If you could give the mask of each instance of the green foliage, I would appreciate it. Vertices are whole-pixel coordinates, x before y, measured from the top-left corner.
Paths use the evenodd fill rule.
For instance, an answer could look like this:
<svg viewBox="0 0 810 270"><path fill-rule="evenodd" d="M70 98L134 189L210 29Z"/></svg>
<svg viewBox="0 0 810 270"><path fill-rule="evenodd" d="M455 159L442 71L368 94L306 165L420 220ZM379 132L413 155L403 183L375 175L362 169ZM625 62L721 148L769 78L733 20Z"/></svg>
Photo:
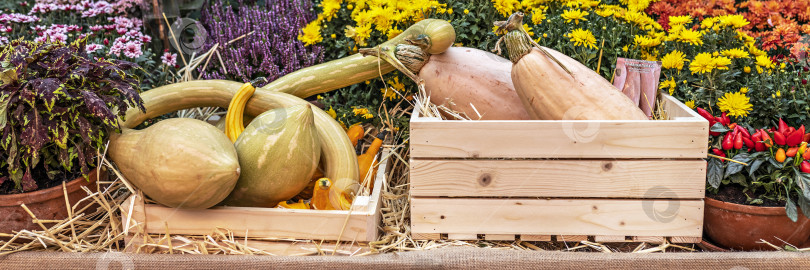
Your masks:
<svg viewBox="0 0 810 270"><path fill-rule="evenodd" d="M16 188L26 191L36 190L37 185L32 176L32 169L42 164L50 177L60 171L88 174L96 152L109 137L110 133L119 130L117 117L123 117L129 106L136 106L144 110L139 94L139 79L131 73L138 68L134 63L118 60L99 60L88 56L85 49L86 39L79 39L70 44L45 42L39 43L21 40L16 40L3 47L0 58L0 146L4 150L0 155L0 183L8 179L14 181Z"/></svg>

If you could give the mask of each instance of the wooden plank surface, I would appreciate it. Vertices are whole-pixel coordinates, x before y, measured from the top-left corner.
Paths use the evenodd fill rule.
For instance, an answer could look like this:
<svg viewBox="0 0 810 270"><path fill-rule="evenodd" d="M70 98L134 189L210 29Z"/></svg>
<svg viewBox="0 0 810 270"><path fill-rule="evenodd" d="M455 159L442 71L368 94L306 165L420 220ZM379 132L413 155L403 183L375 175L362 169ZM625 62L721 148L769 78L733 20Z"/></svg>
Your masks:
<svg viewBox="0 0 810 270"><path fill-rule="evenodd" d="M550 241L552 240L552 236L550 235L531 235L523 234L525 235L520 235L520 240L523 241Z"/></svg>
<svg viewBox="0 0 810 270"><path fill-rule="evenodd" d="M558 235L557 237L557 241L560 242L578 242L585 241L589 240L587 235Z"/></svg>
<svg viewBox="0 0 810 270"><path fill-rule="evenodd" d="M241 244L245 244L249 247L264 251L274 255L291 256L300 256L324 254L325 255L332 255L332 252L336 250L335 255L342 256L361 254L370 251L369 245L358 242L342 242L326 241L322 243L319 241L268 241L248 239L245 243L245 239L236 239ZM162 252L167 253L168 249L165 242L161 243L163 247L150 246L143 246L144 240L140 237L127 236L125 239L126 247L124 251L132 253L143 253L147 251L155 253ZM172 246L175 247L174 254L181 253L175 248L180 247L185 247L186 243L175 238L172 241ZM222 241L217 241L217 244L227 247L231 245ZM141 246L141 250L137 249Z"/></svg>
<svg viewBox="0 0 810 270"><path fill-rule="evenodd" d="M521 121L513 120L488 120L484 121L434 120L420 118L416 113L411 120L411 156L416 159L425 158L616 158L705 158L708 139L708 121L692 112L677 111L681 106L664 105L672 110L672 115L681 116L673 120L651 121L589 120L571 120L550 121L542 120ZM669 102L675 99L664 99Z"/></svg>
<svg viewBox="0 0 810 270"><path fill-rule="evenodd" d="M490 241L515 241L516 239L516 235L512 234L486 234L484 237L485 240Z"/></svg>
<svg viewBox="0 0 810 270"><path fill-rule="evenodd" d="M700 243L702 240L702 236L698 237L687 237L680 236L676 237L672 237L670 238L670 242L675 243Z"/></svg>
<svg viewBox="0 0 810 270"><path fill-rule="evenodd" d="M637 236L683 236L700 237L702 232L704 204L702 200L631 200L609 199L480 199L458 198L429 198L413 197L411 201L412 224L411 228L414 233L500 234L541 235L614 235Z"/></svg>
<svg viewBox="0 0 810 270"><path fill-rule="evenodd" d="M703 159L689 160L428 160L412 159L410 163L411 195L419 197L443 196L494 197L500 196L519 197L579 197L602 198L662 198L703 199L705 191L706 163Z"/></svg>

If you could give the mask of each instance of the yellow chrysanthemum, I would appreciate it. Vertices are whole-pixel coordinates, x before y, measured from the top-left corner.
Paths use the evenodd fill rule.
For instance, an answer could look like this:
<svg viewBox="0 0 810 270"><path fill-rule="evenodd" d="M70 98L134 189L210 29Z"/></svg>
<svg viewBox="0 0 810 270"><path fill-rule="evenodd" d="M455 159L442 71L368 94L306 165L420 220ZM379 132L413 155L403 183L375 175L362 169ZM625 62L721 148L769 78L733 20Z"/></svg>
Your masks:
<svg viewBox="0 0 810 270"><path fill-rule="evenodd" d="M719 98L717 104L722 112L727 112L729 116L744 117L752 110L752 106L749 99L745 94L738 92L734 93L725 93L723 97Z"/></svg>
<svg viewBox="0 0 810 270"><path fill-rule="evenodd" d="M598 15L602 17L608 17L614 14L616 10L610 9L601 8L594 11Z"/></svg>
<svg viewBox="0 0 810 270"><path fill-rule="evenodd" d="M712 57L710 53L705 53L705 52L697 55L694 60L691 61L690 66L690 70L693 74L697 73L701 73L711 72L715 67L715 61L713 57Z"/></svg>
<svg viewBox="0 0 810 270"><path fill-rule="evenodd" d="M326 21L331 21L332 18L336 17L337 13L341 7L342 0L325 0L321 2L322 12L321 14Z"/></svg>
<svg viewBox="0 0 810 270"><path fill-rule="evenodd" d="M709 29L714 27L715 23L718 22L718 18L716 17L708 17L710 18L705 18L701 23L701 28L705 29Z"/></svg>
<svg viewBox="0 0 810 270"><path fill-rule="evenodd" d="M402 30L397 27L389 28L386 34L389 40L397 36L402 33Z"/></svg>
<svg viewBox="0 0 810 270"><path fill-rule="evenodd" d="M326 111L326 113L332 117L334 120L336 117L336 113L334 109L330 106L329 110Z"/></svg>
<svg viewBox="0 0 810 270"><path fill-rule="evenodd" d="M367 113L362 116L362 117L366 119L370 119L374 117L373 114Z"/></svg>
<svg viewBox="0 0 810 270"><path fill-rule="evenodd" d="M747 87L742 87L740 90L741 93L746 94L750 91L749 90Z"/></svg>
<svg viewBox="0 0 810 270"><path fill-rule="evenodd" d="M762 56L766 56L767 54L766 52L758 48L754 45L750 45L749 47L748 45L749 52L754 56L758 57Z"/></svg>
<svg viewBox="0 0 810 270"><path fill-rule="evenodd" d="M775 67L775 63L772 62L771 59L764 55L761 55L756 57L756 65L763 68L773 68Z"/></svg>
<svg viewBox="0 0 810 270"><path fill-rule="evenodd" d="M689 15L686 15L682 16L670 16L669 19L669 25L672 27L680 25L688 24L692 22L692 17Z"/></svg>
<svg viewBox="0 0 810 270"><path fill-rule="evenodd" d="M730 26L737 29L741 28L751 23L741 15L737 14L733 14L735 15L728 15L720 16L719 21L720 25L725 26Z"/></svg>
<svg viewBox="0 0 810 270"><path fill-rule="evenodd" d="M735 48L731 49L725 50L721 52L722 55L733 59L740 58L748 58L750 57L749 53L744 50L741 48Z"/></svg>
<svg viewBox="0 0 810 270"><path fill-rule="evenodd" d="M355 43L359 46L367 46L366 39L370 37L372 29L371 30L371 25L367 24L362 26L361 26L354 28L354 29L356 33L354 37Z"/></svg>
<svg viewBox="0 0 810 270"><path fill-rule="evenodd" d="M541 25L542 21L546 19L546 13L545 13L547 8L537 8L533 10L531 19L532 23L536 25Z"/></svg>
<svg viewBox="0 0 810 270"><path fill-rule="evenodd" d="M624 15L623 19L628 22L636 24L642 27L646 26L648 21L646 16L643 12L635 11L629 11L624 14Z"/></svg>
<svg viewBox="0 0 810 270"><path fill-rule="evenodd" d="M721 56L713 58L714 64L717 70L728 70L728 66L732 63L731 59L730 59L726 57Z"/></svg>
<svg viewBox="0 0 810 270"><path fill-rule="evenodd" d="M668 91L669 95L673 95L676 85L676 84L673 77L670 77L670 79L664 81L659 84L659 89L667 89L668 87Z"/></svg>
<svg viewBox="0 0 810 270"><path fill-rule="evenodd" d="M399 81L399 77L393 77L393 79L392 80L388 80L387 83L391 85L391 87L399 91L404 91L405 89L405 84Z"/></svg>
<svg viewBox="0 0 810 270"><path fill-rule="evenodd" d="M380 91L381 91L383 95L383 99L388 98L386 99L393 100L397 97L396 91L391 87L387 87L389 88L381 88Z"/></svg>
<svg viewBox="0 0 810 270"><path fill-rule="evenodd" d="M662 59L662 68L667 69L673 69L682 70L683 67L686 60L683 52L675 50L665 55Z"/></svg>
<svg viewBox="0 0 810 270"><path fill-rule="evenodd" d="M586 30L579 28L581 29L574 29L569 35L570 41L573 42L577 46L589 47L594 49L598 48L595 45L596 41L594 36L590 30Z"/></svg>
<svg viewBox="0 0 810 270"><path fill-rule="evenodd" d="M636 46L645 47L653 47L657 46L661 44L661 40L654 38L652 38L645 36L636 35L634 38L634 43Z"/></svg>
<svg viewBox="0 0 810 270"><path fill-rule="evenodd" d="M532 28L527 25L529 24L523 24L523 30L528 34L530 35L528 36L534 36L534 33Z"/></svg>
<svg viewBox="0 0 810 270"><path fill-rule="evenodd" d="M369 112L367 108L354 108L353 111L354 115L359 115L368 114Z"/></svg>
<svg viewBox="0 0 810 270"><path fill-rule="evenodd" d="M507 17L511 15L514 11L520 10L521 6L520 2L517 0L492 0L493 6L502 16Z"/></svg>
<svg viewBox="0 0 810 270"><path fill-rule="evenodd" d="M469 14L469 10L468 9L464 9L463 13L466 15L467 14Z"/></svg>
<svg viewBox="0 0 810 270"><path fill-rule="evenodd" d="M743 70L745 73L749 73L751 72L751 68L748 66L747 66L743 68Z"/></svg>
<svg viewBox="0 0 810 270"><path fill-rule="evenodd" d="M301 30L303 31L298 35L298 40L302 42L307 46L316 44L321 42L323 39L320 32L321 27L319 19L311 22Z"/></svg>
<svg viewBox="0 0 810 270"><path fill-rule="evenodd" d="M569 22L574 21L577 26L580 20L584 21L588 21L585 17L590 13L580 10L567 10L560 16L565 19L567 23L571 23Z"/></svg>
<svg viewBox="0 0 810 270"><path fill-rule="evenodd" d="M695 109L695 101L693 100L688 100L690 101L686 101L685 104L688 107L692 109Z"/></svg>
<svg viewBox="0 0 810 270"><path fill-rule="evenodd" d="M686 43L689 43L693 45L702 45L703 43L702 39L702 35L700 32L689 29L685 29L679 32L678 41Z"/></svg>

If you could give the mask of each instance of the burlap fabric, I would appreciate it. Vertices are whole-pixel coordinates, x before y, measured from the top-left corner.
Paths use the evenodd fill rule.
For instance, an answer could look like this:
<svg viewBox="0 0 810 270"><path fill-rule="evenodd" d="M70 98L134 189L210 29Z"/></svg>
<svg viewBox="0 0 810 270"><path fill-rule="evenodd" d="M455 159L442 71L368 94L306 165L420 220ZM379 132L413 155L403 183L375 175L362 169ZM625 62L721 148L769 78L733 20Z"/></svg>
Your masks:
<svg viewBox="0 0 810 270"><path fill-rule="evenodd" d="M351 269L361 268L366 269L502 269L528 268L535 269L551 268L556 269L581 269L585 268L618 269L644 268L651 269L810 269L810 253L780 252L677 253L655 254L599 253L577 252L497 250L469 248L446 248L435 250L380 254L371 256L353 257L325 256L296 257L256 256L195 255L171 255L102 253L23 252L0 257L0 269L202 269Z"/></svg>

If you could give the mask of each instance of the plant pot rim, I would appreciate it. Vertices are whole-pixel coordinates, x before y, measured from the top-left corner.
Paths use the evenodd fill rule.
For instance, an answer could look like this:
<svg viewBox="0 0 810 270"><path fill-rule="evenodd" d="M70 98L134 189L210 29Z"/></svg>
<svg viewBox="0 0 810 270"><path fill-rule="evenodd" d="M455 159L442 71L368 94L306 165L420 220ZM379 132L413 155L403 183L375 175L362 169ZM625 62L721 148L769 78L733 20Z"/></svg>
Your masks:
<svg viewBox="0 0 810 270"><path fill-rule="evenodd" d="M729 202L721 201L713 198L705 197L705 205L725 210L735 212L741 212L758 215L767 216L782 216L786 215L785 207L758 206L738 204Z"/></svg>
<svg viewBox="0 0 810 270"><path fill-rule="evenodd" d="M0 195L0 207L9 206L18 206L22 204L31 204L37 202L54 199L55 198L64 196L64 192L61 184L50 188L17 194ZM93 168L86 178L80 176L70 181L64 182L68 193L74 190L81 188L82 184L82 181L88 181L93 184L96 181L99 168Z"/></svg>

